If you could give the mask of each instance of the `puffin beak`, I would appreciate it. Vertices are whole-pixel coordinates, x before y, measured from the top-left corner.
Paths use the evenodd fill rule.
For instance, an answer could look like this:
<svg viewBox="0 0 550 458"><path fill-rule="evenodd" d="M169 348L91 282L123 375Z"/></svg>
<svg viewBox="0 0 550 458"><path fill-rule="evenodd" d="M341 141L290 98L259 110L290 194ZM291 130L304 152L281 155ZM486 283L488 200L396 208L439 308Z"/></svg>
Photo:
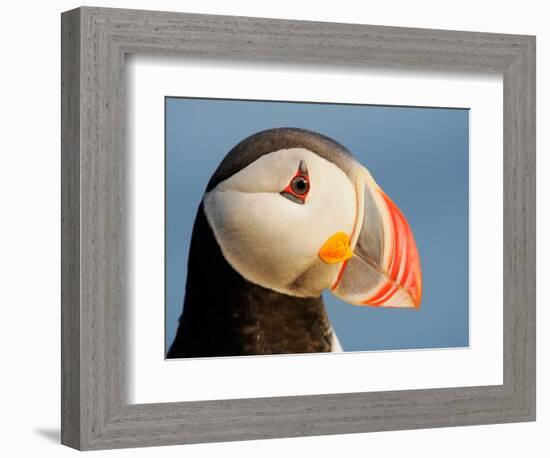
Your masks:
<svg viewBox="0 0 550 458"><path fill-rule="evenodd" d="M361 168L357 175L356 183L357 205L356 219L353 231L350 235L340 232L332 235L319 250L319 256L324 262L333 264L340 262L341 266L332 286L331 292L346 302L357 305L409 308L419 308L422 294L422 282L419 256L412 232L407 221L400 210L380 188L366 169Z"/></svg>

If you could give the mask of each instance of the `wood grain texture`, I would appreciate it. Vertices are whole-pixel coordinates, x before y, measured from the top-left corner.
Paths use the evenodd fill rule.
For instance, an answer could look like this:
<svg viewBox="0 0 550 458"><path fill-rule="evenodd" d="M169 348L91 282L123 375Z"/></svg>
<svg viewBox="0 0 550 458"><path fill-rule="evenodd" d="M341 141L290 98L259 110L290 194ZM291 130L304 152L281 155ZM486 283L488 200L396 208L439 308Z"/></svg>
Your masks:
<svg viewBox="0 0 550 458"><path fill-rule="evenodd" d="M84 7L62 14L62 404L62 443L78 449L97 449L421 428L533 420L535 416L535 38L526 36L219 16ZM504 385L490 386L175 403L130 405L125 398L126 376L125 360L127 251L126 246L126 172L127 168L124 59L128 53L174 55L188 57L251 60L273 63L393 67L503 73L504 81Z"/></svg>
<svg viewBox="0 0 550 458"><path fill-rule="evenodd" d="M61 255L62 259L61 282L62 319L61 334L61 397L62 405L61 442L78 449L80 443L80 329L80 282L79 278L80 260L79 244L80 236L79 190L80 172L79 156L80 144L80 49L79 26L80 16L79 11L70 11L63 16L61 34L61 91L62 95L61 106L62 127L61 136L61 189Z"/></svg>

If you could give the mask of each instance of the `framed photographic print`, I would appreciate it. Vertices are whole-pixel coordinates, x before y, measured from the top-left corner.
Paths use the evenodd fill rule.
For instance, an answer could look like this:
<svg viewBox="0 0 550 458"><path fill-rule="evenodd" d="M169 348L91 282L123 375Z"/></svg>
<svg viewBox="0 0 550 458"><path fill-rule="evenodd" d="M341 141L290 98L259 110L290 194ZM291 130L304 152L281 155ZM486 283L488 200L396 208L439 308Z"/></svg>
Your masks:
<svg viewBox="0 0 550 458"><path fill-rule="evenodd" d="M525 36L82 7L62 14L62 443L81 450L525 421L535 419L535 38Z"/></svg>

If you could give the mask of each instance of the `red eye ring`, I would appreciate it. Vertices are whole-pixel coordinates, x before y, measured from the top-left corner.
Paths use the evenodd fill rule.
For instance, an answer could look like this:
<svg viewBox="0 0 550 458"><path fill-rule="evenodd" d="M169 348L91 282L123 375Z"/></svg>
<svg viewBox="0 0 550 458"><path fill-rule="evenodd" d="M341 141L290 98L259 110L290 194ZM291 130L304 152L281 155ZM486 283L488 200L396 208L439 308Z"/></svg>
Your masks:
<svg viewBox="0 0 550 458"><path fill-rule="evenodd" d="M301 160L297 172L292 178L287 186L280 194L296 203L305 204L305 200L309 192L311 186L309 176L305 162L306 161Z"/></svg>

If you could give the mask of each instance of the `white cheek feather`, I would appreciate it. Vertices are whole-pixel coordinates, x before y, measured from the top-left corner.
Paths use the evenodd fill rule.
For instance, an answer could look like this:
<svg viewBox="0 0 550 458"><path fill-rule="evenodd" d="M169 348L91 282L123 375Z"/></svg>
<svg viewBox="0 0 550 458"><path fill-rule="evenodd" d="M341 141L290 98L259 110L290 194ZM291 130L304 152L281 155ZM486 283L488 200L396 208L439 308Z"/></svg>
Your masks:
<svg viewBox="0 0 550 458"><path fill-rule="evenodd" d="M254 283L284 293L299 296L318 296L324 288L330 287L339 269L340 265L326 265L318 258L318 251L325 241L336 232L341 231L351 234L355 222L356 196L354 185L344 172L334 164L307 150L297 148L277 151L262 157L222 183L204 196L204 205L206 216L227 261L244 277ZM287 185L296 172L301 159L307 164L311 186L304 205L293 202L279 194Z"/></svg>

